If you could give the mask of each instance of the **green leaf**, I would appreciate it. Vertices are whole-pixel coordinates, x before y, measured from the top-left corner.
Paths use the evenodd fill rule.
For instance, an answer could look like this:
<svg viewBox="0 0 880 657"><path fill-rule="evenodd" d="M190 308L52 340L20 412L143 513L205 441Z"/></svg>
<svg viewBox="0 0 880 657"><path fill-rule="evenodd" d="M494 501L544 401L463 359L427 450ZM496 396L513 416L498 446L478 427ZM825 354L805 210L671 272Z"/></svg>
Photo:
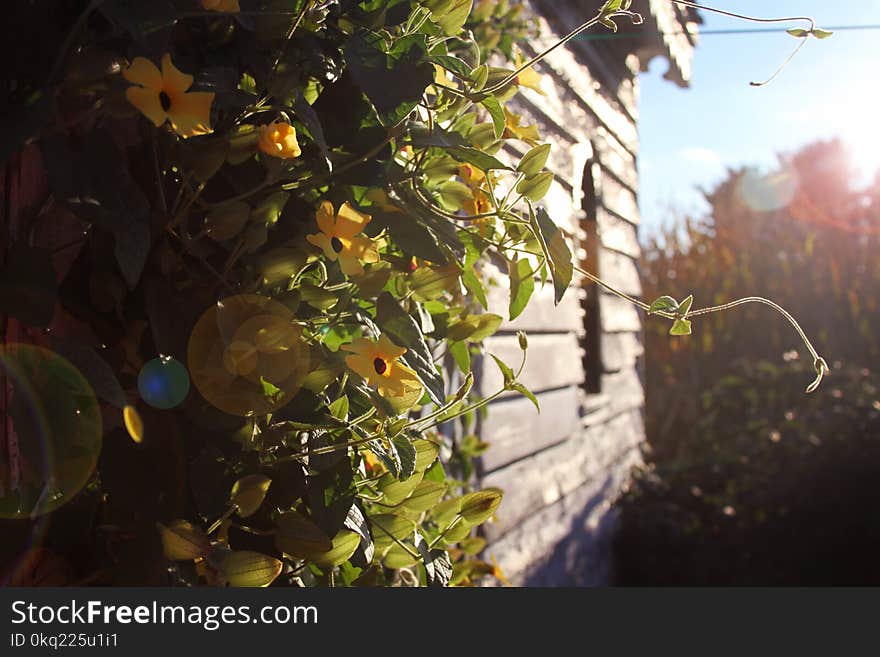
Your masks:
<svg viewBox="0 0 880 657"><path fill-rule="evenodd" d="M232 587L266 587L274 581L281 572L283 566L282 562L272 557L251 551L239 551L228 554L221 563L219 570Z"/></svg>
<svg viewBox="0 0 880 657"><path fill-rule="evenodd" d="M343 421L347 420L349 411L349 398L345 395L343 395L329 405L328 410L333 417Z"/></svg>
<svg viewBox="0 0 880 657"><path fill-rule="evenodd" d="M261 376L260 383L263 394L268 400L275 400L284 394L282 390Z"/></svg>
<svg viewBox="0 0 880 657"><path fill-rule="evenodd" d="M496 139L500 139L506 126L506 118L500 102L495 98L490 96L480 101L480 103L488 112L492 120Z"/></svg>
<svg viewBox="0 0 880 657"><path fill-rule="evenodd" d="M810 31L805 29L799 28L792 28L785 31L792 36L798 38L804 38L810 35Z"/></svg>
<svg viewBox="0 0 880 657"><path fill-rule="evenodd" d="M470 187L459 181L455 180L448 180L437 185L436 192L441 204L449 210L454 211L462 209L467 203L473 199L473 192Z"/></svg>
<svg viewBox="0 0 880 657"><path fill-rule="evenodd" d="M230 496L230 505L237 507L237 513L241 518L246 518L257 512L265 499L272 482L271 478L263 474L257 473L255 474L247 475L237 480L233 486Z"/></svg>
<svg viewBox="0 0 880 657"><path fill-rule="evenodd" d="M649 314L660 312L668 312L675 313L680 305L678 303L672 296L664 295L654 300L651 304L648 311Z"/></svg>
<svg viewBox="0 0 880 657"><path fill-rule="evenodd" d="M819 28L814 28L811 33L815 37L818 39L824 39L828 38L833 35L833 32L831 31Z"/></svg>
<svg viewBox="0 0 880 657"><path fill-rule="evenodd" d="M470 371L471 367L471 360L469 348L466 342L462 341L450 341L448 343L449 352L453 357L459 369L462 373L466 373Z"/></svg>
<svg viewBox="0 0 880 657"><path fill-rule="evenodd" d="M318 146L324 159L327 164L328 168L332 168L330 162L330 152L318 114L306 100L303 95L301 90L297 88L294 98L294 107L297 117L303 124L308 131L312 139Z"/></svg>
<svg viewBox="0 0 880 657"><path fill-rule="evenodd" d="M226 203L212 209L205 218L205 228L209 237L216 241L225 241L235 237L246 227L251 215L251 207L243 201L235 201L230 203Z"/></svg>
<svg viewBox="0 0 880 657"><path fill-rule="evenodd" d="M211 550L210 540L201 529L184 520L176 520L164 525L157 523L163 548L163 552L166 559L174 561L186 561L206 556Z"/></svg>
<svg viewBox="0 0 880 657"><path fill-rule="evenodd" d="M502 500L503 492L497 488L488 488L481 491L471 493L462 497L460 514L469 526L473 526L481 524L490 518L495 512Z"/></svg>
<svg viewBox="0 0 880 657"><path fill-rule="evenodd" d="M289 192L280 191L272 194L264 199L251 213L251 218L254 222L269 225L275 224L279 218L290 196Z"/></svg>
<svg viewBox="0 0 880 657"><path fill-rule="evenodd" d="M397 451L400 464L400 468L398 477L401 479L406 479L412 476L416 469L417 451L412 441L406 433L400 433L391 440Z"/></svg>
<svg viewBox="0 0 880 657"><path fill-rule="evenodd" d="M525 259L514 261L508 261L508 272L510 279L510 288L509 319L512 321L521 314L526 307L531 296L535 288L534 273L529 260Z"/></svg>
<svg viewBox="0 0 880 657"><path fill-rule="evenodd" d="M554 179L554 174L546 171L524 179L517 185L516 189L517 193L521 194L530 200L536 202L540 200L547 194L551 187Z"/></svg>
<svg viewBox="0 0 880 657"><path fill-rule="evenodd" d="M509 388L515 381L515 375L512 369L498 357L493 354L490 354L502 373L505 388Z"/></svg>
<svg viewBox="0 0 880 657"><path fill-rule="evenodd" d="M122 409L128 404L128 400L122 387L118 380L112 367L91 347L73 340L53 337L52 344L53 349L68 360L88 381L97 396L117 408Z"/></svg>
<svg viewBox="0 0 880 657"><path fill-rule="evenodd" d="M496 170L510 170L510 168L493 156L476 149L462 146L452 147L447 149L447 153L457 160L461 162L472 164L483 171Z"/></svg>
<svg viewBox="0 0 880 657"><path fill-rule="evenodd" d="M533 228L538 234L542 249L549 265L555 291L555 303L558 304L567 290L573 275L572 255L561 231L553 222L543 208L539 208L536 215L530 206L530 222Z"/></svg>
<svg viewBox="0 0 880 657"><path fill-rule="evenodd" d="M478 315L468 315L458 318L448 326L447 337L452 340L462 341L467 340L471 342L479 342L490 336L496 332L503 320L501 316L489 313L485 313Z"/></svg>
<svg viewBox="0 0 880 657"><path fill-rule="evenodd" d="M670 335L679 336L689 335L692 333L691 322L690 320L682 319L676 319L673 324L672 328L670 330Z"/></svg>
<svg viewBox="0 0 880 657"><path fill-rule="evenodd" d="M522 384L518 382L515 382L510 385L510 389L520 393L529 399L534 405L540 414L540 406L538 401L535 395L526 387Z"/></svg>
<svg viewBox="0 0 880 657"><path fill-rule="evenodd" d="M326 553L333 548L332 539L323 532L314 522L295 511L290 511L279 516L276 521L277 529L275 536L275 545L282 552L298 558L304 558L317 553Z"/></svg>
<svg viewBox="0 0 880 657"><path fill-rule="evenodd" d="M533 148L523 156L515 170L524 174L528 177L530 177L540 173L546 164L552 145L548 143L537 146Z"/></svg>
<svg viewBox="0 0 880 657"><path fill-rule="evenodd" d="M443 405L445 397L444 383L433 362L433 358L428 348L418 324L398 303L390 293L384 292L377 298L377 312L376 321L380 328L399 346L407 348L407 352L401 359L414 370L434 403Z"/></svg>
<svg viewBox="0 0 880 657"><path fill-rule="evenodd" d="M679 305L677 310L677 314L684 318L686 317L693 303L694 299L693 295L688 295Z"/></svg>
<svg viewBox="0 0 880 657"><path fill-rule="evenodd" d="M416 452L416 458L415 467L416 471L426 471L437 459L439 454L440 448L438 444L430 440L424 439L418 439L413 442Z"/></svg>
<svg viewBox="0 0 880 657"><path fill-rule="evenodd" d="M484 287L472 268L466 268L461 275L461 280L468 292L473 295L484 310L488 308L488 301Z"/></svg>
<svg viewBox="0 0 880 657"><path fill-rule="evenodd" d="M447 484L431 481L422 481L404 502L404 507L411 510L420 512L427 511L433 508L446 492L447 488Z"/></svg>
<svg viewBox="0 0 880 657"><path fill-rule="evenodd" d="M411 494L423 479L425 473L418 472L405 479L399 480L390 474L385 474L379 481L377 486L379 491L384 495L384 503L393 506L399 504Z"/></svg>
<svg viewBox="0 0 880 657"><path fill-rule="evenodd" d="M435 55L430 57L430 61L437 64L452 73L456 76L463 80L470 80L471 69L468 64L456 57L445 55Z"/></svg>
<svg viewBox="0 0 880 657"><path fill-rule="evenodd" d="M318 565L322 567L330 567L337 566L347 561L354 553L357 549L361 540L361 536L356 532L348 530L342 530L332 539L332 547L329 551L319 554L310 555L310 559Z"/></svg>
<svg viewBox="0 0 880 657"><path fill-rule="evenodd" d="M363 30L354 34L344 45L343 52L348 69L354 81L375 107L383 126L394 127L405 119L420 101L425 90L434 80L434 68L427 60L426 34L414 34L395 40L392 50L384 52L385 40L377 33Z"/></svg>
<svg viewBox="0 0 880 657"><path fill-rule="evenodd" d="M452 4L441 13L433 15L434 19L447 36L453 36L458 34L470 15L472 4L472 0L453 0Z"/></svg>

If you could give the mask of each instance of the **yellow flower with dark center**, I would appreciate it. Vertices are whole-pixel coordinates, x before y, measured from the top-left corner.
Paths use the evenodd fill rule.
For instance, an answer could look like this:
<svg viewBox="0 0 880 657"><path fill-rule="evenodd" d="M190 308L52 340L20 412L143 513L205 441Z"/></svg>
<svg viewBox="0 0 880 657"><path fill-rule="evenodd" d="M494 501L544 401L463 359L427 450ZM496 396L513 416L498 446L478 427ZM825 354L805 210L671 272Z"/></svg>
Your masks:
<svg viewBox="0 0 880 657"><path fill-rule="evenodd" d="M138 86L130 86L126 91L126 98L157 127L161 126L166 120L170 122L173 129L177 134L185 138L212 132L210 121L211 107L215 96L214 92L188 92L194 79L191 75L184 74L173 65L170 55L166 53L162 58L161 71L149 60L143 57L136 57L128 68L123 71L124 78Z"/></svg>
<svg viewBox="0 0 880 657"><path fill-rule="evenodd" d="M276 121L258 128L259 136L259 149L268 155L282 159L291 159L301 155L301 149L298 143L296 131L294 127L288 123L280 121Z"/></svg>
<svg viewBox="0 0 880 657"><path fill-rule="evenodd" d="M400 357L404 355L407 350L396 345L384 335L375 340L361 337L346 345L342 345L340 349L352 353L344 359L348 367L366 380L369 385L376 387L379 394L388 399L410 400L410 406L421 397L423 388L414 371L399 362Z"/></svg>
<svg viewBox="0 0 880 657"><path fill-rule="evenodd" d="M237 13L240 11L239 0L201 0L202 8L208 11L214 11L224 13Z"/></svg>
<svg viewBox="0 0 880 657"><path fill-rule="evenodd" d="M312 244L322 249L329 260L338 262L343 273L349 275L359 275L365 273L361 262L374 263L379 261L378 248L372 239L359 235L371 220L371 216L357 211L345 202L335 215L332 203L323 201L316 214L316 220L321 233L306 235L306 239Z"/></svg>
<svg viewBox="0 0 880 657"><path fill-rule="evenodd" d="M486 175L483 171L468 163L464 163L459 166L459 175L465 184L473 189L479 189L486 181Z"/></svg>

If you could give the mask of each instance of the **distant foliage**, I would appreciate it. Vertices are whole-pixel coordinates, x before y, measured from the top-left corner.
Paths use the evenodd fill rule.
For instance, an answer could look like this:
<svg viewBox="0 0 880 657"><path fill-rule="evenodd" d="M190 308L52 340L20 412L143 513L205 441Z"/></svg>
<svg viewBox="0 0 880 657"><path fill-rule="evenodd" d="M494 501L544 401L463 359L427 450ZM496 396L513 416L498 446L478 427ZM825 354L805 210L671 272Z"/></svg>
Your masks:
<svg viewBox="0 0 880 657"><path fill-rule="evenodd" d="M796 382L812 369L795 335L767 309L753 305L697 319L693 336L671 338L662 322L646 322L647 464L622 502L623 528L618 547L622 583L859 583L880 581L873 555L880 544L880 523L876 519L877 498L869 482L880 474L880 348L875 329L880 319L880 181L858 190L840 142L814 144L780 161L779 170L763 176L749 170L736 171L707 195L711 213L665 230L644 250L646 296L669 294L677 298L693 292L696 303L710 305L753 293L772 298L796 315L832 367L831 375L813 396L804 397Z"/></svg>

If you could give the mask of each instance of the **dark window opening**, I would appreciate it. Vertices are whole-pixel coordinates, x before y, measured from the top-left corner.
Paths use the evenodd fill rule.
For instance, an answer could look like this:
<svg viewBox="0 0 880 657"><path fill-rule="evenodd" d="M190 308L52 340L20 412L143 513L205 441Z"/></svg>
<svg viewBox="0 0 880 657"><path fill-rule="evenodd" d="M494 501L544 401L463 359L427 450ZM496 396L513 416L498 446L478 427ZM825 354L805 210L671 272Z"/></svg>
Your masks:
<svg viewBox="0 0 880 657"><path fill-rule="evenodd" d="M591 281L584 279L583 284L585 292L582 302L585 326L583 366L585 374L585 388L588 393L597 394L601 392L602 363L600 350L601 346L600 287ZM585 235L584 244L585 258L581 265L586 271L596 276L600 276L598 259L600 246L597 219L598 201L596 176L598 172L598 163L592 158L586 165L583 178L582 214L581 227Z"/></svg>

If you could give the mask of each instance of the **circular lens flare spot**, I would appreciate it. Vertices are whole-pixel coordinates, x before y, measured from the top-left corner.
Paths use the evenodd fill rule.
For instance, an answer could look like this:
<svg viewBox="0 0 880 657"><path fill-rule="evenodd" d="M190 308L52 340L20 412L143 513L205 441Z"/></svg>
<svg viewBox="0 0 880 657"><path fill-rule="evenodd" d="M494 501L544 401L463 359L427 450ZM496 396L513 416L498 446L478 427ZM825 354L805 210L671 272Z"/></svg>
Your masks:
<svg viewBox="0 0 880 657"><path fill-rule="evenodd" d="M32 518L51 512L68 502L89 482L98 460L103 432L101 410L92 388L81 373L69 361L49 350L29 344L0 344L0 369L7 382L7 417L0 444L0 518Z"/></svg>
<svg viewBox="0 0 880 657"><path fill-rule="evenodd" d="M142 399L149 405L158 409L165 410L173 408L181 404L187 397L190 386L190 376L185 366L176 359L166 356L161 356L146 363L141 370L137 378L138 389Z"/></svg>
<svg viewBox="0 0 880 657"><path fill-rule="evenodd" d="M287 403L299 390L310 368L309 349L302 336L302 330L287 307L267 297L246 294L225 298L208 308L196 324L190 337L187 360L195 387L211 405L229 414L245 417L270 413ZM268 389L280 391L267 394Z"/></svg>

